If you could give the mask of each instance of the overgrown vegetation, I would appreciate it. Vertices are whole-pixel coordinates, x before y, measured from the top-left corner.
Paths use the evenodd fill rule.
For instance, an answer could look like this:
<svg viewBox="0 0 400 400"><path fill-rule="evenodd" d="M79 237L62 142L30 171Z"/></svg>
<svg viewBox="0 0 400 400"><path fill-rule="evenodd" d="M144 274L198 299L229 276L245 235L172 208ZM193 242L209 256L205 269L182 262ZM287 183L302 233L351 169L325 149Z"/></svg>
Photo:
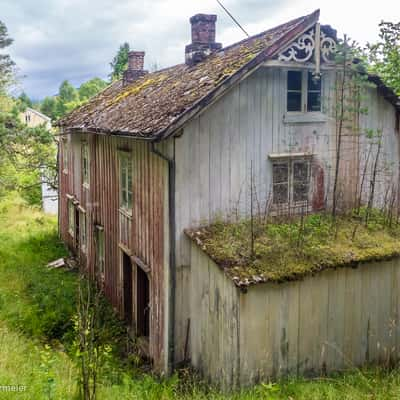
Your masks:
<svg viewBox="0 0 400 400"><path fill-rule="evenodd" d="M48 270L45 266L48 262L66 254L57 237L55 219L44 215L13 195L0 202L0 279L2 283L0 291L0 385L19 385L25 387L25 391L18 393L18 398L27 400L58 399L78 399L78 369L76 361L76 346L70 346L76 339L73 323L76 312L76 292L78 285L78 277L76 273L57 270ZM345 399L363 400L367 398L380 400L397 398L400 394L400 374L399 370L370 369L314 380L287 380L272 384L267 382L251 389L225 395L203 382L198 381L190 371L183 371L168 379L155 377L137 368L138 360L133 352L129 357L125 351L130 347L123 339L123 329L108 307L100 319L104 335L100 342L110 344L114 350L109 352L100 372L97 399L117 399L157 400L162 399L201 400L210 399L219 400L282 399L305 400ZM377 225L371 229L379 229L379 219ZM4 393L4 397L12 394ZM318 230L323 233L322 227Z"/></svg>
<svg viewBox="0 0 400 400"><path fill-rule="evenodd" d="M255 283L261 281L281 281L294 279L327 268L348 265L371 260L380 260L400 255L400 225L385 212L374 209L369 212L369 221L365 224L367 209L362 207L359 211L334 217L326 213L280 219L272 217L267 221L260 217L233 223L218 221L209 226L189 231L188 233L212 259L224 268L237 284ZM250 232L254 230L254 237ZM250 244L253 239L254 245Z"/></svg>

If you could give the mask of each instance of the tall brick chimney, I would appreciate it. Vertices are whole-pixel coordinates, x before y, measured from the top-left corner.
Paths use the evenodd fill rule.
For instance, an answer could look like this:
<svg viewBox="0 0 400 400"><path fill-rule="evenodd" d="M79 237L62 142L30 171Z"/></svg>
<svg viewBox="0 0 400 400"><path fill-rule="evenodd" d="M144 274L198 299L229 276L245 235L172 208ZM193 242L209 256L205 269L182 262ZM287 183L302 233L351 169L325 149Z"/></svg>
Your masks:
<svg viewBox="0 0 400 400"><path fill-rule="evenodd" d="M222 48L221 43L215 43L216 29L216 21L217 17L216 15L202 14L196 14L190 18L191 28L192 43L186 46L185 51L185 60L186 64L191 66L203 60L212 53Z"/></svg>
<svg viewBox="0 0 400 400"><path fill-rule="evenodd" d="M144 69L144 60L145 52L141 51L130 51L128 54L128 69L124 72L123 77L123 86L133 82L147 73Z"/></svg>

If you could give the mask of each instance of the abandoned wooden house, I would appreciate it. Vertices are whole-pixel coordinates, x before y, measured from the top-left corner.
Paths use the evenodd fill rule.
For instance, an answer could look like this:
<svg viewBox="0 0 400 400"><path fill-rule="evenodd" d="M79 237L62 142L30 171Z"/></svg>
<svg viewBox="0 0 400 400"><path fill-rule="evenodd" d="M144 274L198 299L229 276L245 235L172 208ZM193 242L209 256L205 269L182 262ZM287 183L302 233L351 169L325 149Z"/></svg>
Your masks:
<svg viewBox="0 0 400 400"><path fill-rule="evenodd" d="M239 215L246 219L250 212L252 187L257 193L259 203L268 203L272 213L306 212L311 213L322 210L330 205L337 146L337 86L338 68L335 64L336 33L330 26L320 25L317 11L226 47L215 41L216 15L197 14L191 18L192 43L186 46L184 63L152 73L144 71L144 52L131 52L125 76L60 121L60 235L67 245L80 259L81 264L104 288L105 294L134 331L158 371L169 371L181 361L189 361L207 377L228 387L248 384L264 378L286 374L328 371L380 359L384 351L400 341L399 330L390 335L383 325L400 314L400 261L391 254L384 257L387 261L366 263L361 268L332 268L283 283L275 283L262 274L237 274L226 265L218 265L208 254L195 228ZM364 128L382 132L381 159L387 168L375 188L377 203L385 197L387 184L397 184L400 154L399 135L399 99L377 76L367 76L373 86L366 88L369 113L358 113L352 124L361 132ZM341 166L339 173L343 204L357 196L368 144L364 135L343 135ZM353 267L357 259L347 255ZM336 350L324 347L328 341Z"/></svg>

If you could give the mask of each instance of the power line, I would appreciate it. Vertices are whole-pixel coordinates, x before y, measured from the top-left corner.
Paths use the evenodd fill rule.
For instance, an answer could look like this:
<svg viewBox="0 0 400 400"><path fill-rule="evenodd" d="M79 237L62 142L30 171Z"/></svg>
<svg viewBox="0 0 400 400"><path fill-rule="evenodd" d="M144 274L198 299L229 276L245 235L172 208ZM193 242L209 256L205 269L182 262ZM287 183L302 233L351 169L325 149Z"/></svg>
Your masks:
<svg viewBox="0 0 400 400"><path fill-rule="evenodd" d="M246 31L241 25L229 11L221 2L220 0L216 0L217 2L229 16L237 25L245 34L247 37L251 37L250 36Z"/></svg>

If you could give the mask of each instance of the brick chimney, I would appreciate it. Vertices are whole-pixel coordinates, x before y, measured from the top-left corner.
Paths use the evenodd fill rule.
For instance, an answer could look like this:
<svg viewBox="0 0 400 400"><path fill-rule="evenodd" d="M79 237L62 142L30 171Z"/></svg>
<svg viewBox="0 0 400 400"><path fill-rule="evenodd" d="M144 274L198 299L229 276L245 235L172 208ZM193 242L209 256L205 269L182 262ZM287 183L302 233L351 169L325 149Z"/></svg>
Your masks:
<svg viewBox="0 0 400 400"><path fill-rule="evenodd" d="M222 47L221 43L215 43L216 29L216 21L217 17L216 15L202 14L196 14L190 18L191 28L192 43L186 46L185 51L185 60L186 64L191 66L203 60L208 56Z"/></svg>
<svg viewBox="0 0 400 400"><path fill-rule="evenodd" d="M128 69L124 72L123 77L123 86L131 83L146 74L148 73L144 69L144 60L145 52L141 51L130 51L128 54Z"/></svg>

